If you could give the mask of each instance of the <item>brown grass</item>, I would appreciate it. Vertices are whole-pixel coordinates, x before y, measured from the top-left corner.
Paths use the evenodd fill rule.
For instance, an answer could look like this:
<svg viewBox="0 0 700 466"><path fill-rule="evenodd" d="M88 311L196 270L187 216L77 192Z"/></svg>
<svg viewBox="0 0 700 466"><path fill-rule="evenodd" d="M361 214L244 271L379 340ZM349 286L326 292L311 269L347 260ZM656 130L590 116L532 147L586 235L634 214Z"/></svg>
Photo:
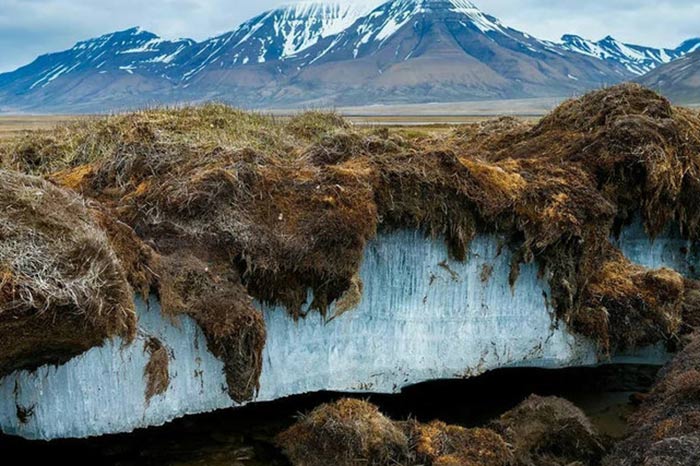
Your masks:
<svg viewBox="0 0 700 466"><path fill-rule="evenodd" d="M214 256L198 256L189 251L181 250L177 253L161 259L159 283L160 298L164 311L172 315L188 314L196 320L206 336L209 350L224 362L229 394L235 400L240 402L252 399L259 387L259 379L262 368L262 352L266 337L264 322L260 312L253 307L251 299L242 285L239 276L226 261Z"/></svg>
<svg viewBox="0 0 700 466"><path fill-rule="evenodd" d="M386 466L407 463L409 455L408 439L400 427L380 413L376 407L366 402L350 399L345 399L335 403L324 405L301 418L299 422L277 437L277 442L295 466L353 466L359 464L378 466Z"/></svg>
<svg viewBox="0 0 700 466"><path fill-rule="evenodd" d="M466 428L437 421L422 423L415 421L393 421L382 414L377 407L363 401L347 399L323 405L301 417L297 423L277 437L277 442L294 466L313 466L330 465L347 466L360 464L381 465L465 466L598 466L606 450L603 439L580 410L563 399L532 396L497 420L488 428Z"/></svg>
<svg viewBox="0 0 700 466"><path fill-rule="evenodd" d="M511 455L506 444L498 434L488 429L467 429L438 422L423 424L414 421L398 422L388 419L374 406L361 400L344 399L337 402L323 405L302 417L294 426L277 436L277 442L295 466L325 466L330 464L341 466L364 464L378 466L401 465L450 466L510 466Z"/></svg>
<svg viewBox="0 0 700 466"><path fill-rule="evenodd" d="M147 405L154 396L164 394L167 390L170 383L169 366L170 356L166 347L157 338L148 338L144 346L144 350L149 356L149 360L144 369L144 375L146 382L145 398Z"/></svg>
<svg viewBox="0 0 700 466"><path fill-rule="evenodd" d="M513 458L508 446L502 437L491 429L469 429L459 426L449 425L439 421L423 424L413 421L407 421L403 426L408 435L412 453L412 464L422 464L436 466L510 466Z"/></svg>
<svg viewBox="0 0 700 466"><path fill-rule="evenodd" d="M45 363L59 363L102 343L106 339L117 335L129 340L134 337L136 324L132 291L124 271L107 237L99 225L86 201L75 194L56 187L38 178L0 170L0 306L0 373L4 374L16 369L36 367Z"/></svg>
<svg viewBox="0 0 700 466"><path fill-rule="evenodd" d="M514 457L513 466L568 466L572 464L579 464L583 466L598 466L606 450L604 441L582 411L566 400L554 397L541 397L534 395L492 423L492 428L503 436L512 447Z"/></svg>

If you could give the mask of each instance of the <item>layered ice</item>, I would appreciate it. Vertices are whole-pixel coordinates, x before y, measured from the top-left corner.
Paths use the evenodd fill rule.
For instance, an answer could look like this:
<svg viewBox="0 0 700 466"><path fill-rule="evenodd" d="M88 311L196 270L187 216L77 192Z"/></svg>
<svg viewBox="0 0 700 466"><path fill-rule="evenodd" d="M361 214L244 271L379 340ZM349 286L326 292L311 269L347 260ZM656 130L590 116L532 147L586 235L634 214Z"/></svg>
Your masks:
<svg viewBox="0 0 700 466"><path fill-rule="evenodd" d="M625 255L631 261L652 269L664 267L672 268L681 274L690 278L698 278L698 272L695 267L700 261L700 251L696 243L682 238L678 228L674 226L667 228L665 232L655 239L650 238L645 231L640 221L636 220L629 226L622 230L620 236L613 241L616 245Z"/></svg>
<svg viewBox="0 0 700 466"><path fill-rule="evenodd" d="M268 339L265 349L260 391L254 401L267 401L298 394L320 391L394 393L411 384L430 380L471 377L493 369L518 366L553 368L599 364L598 351L593 343L570 333L562 322L557 322L548 303L549 285L538 276L536 264L523 265L517 282L512 288L508 281L512 254L497 236L482 236L473 241L467 262L451 261L443 241L426 238L419 232L402 231L378 236L367 248L360 274L365 287L359 307L324 321L316 312L295 323L282 308L260 306L266 320ZM136 428L159 425L181 416L236 406L227 393L223 364L208 351L203 333L189 316L173 321L163 317L155 297L148 302L138 301L140 335L134 343L126 346L119 339L93 349L59 367L46 366L32 372L21 371L0 379L0 427L4 432L34 439L75 438L130 431ZM620 243L632 258L652 267L664 265L683 269L687 255L675 239L650 242L639 228L622 235ZM170 352L170 384L166 392L147 401L144 369L149 357L144 345L151 336L159 339ZM664 354L651 351L619 356L618 361L660 363Z"/></svg>

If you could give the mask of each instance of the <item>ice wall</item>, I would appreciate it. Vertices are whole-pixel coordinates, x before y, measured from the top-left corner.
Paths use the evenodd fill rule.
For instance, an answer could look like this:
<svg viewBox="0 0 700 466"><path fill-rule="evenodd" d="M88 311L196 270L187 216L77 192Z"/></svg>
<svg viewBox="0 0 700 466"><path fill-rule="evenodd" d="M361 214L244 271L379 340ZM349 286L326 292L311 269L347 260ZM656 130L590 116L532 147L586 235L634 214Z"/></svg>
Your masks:
<svg viewBox="0 0 700 466"><path fill-rule="evenodd" d="M677 227L668 227L666 231L653 241L646 233L640 221L636 220L629 226L622 230L620 237L612 240L630 260L646 267L654 269L664 267L669 267L690 278L698 278L698 273L694 266L700 263L700 252L696 243L682 238Z"/></svg>
<svg viewBox="0 0 700 466"><path fill-rule="evenodd" d="M324 390L391 393L411 384L436 379L471 377L495 368L518 366L551 368L598 364L596 347L590 342L569 333L564 325L555 321L547 303L548 285L537 276L536 265L524 265L513 289L508 284L511 254L494 235L474 240L468 261L462 263L450 260L443 241L426 239L419 232L400 232L382 235L368 246L361 272L365 290L359 307L325 322L316 313L296 323L281 309L262 307L269 335L265 350L261 389L256 401L271 400L291 395ZM227 394L222 363L207 351L205 338L191 318L183 317L174 323L162 317L155 298L148 303L138 302L140 332L136 343L126 346L120 341L109 342L57 367L45 366L33 372L17 372L0 380L0 430L25 437L45 439L88 436L131 431L136 428L159 425L181 416L235 406ZM170 386L166 392L146 402L144 368L149 358L143 345L150 336L156 337L170 350ZM660 266L669 257L656 249L675 249L659 241L647 244L632 235L622 241L638 259ZM652 351L620 356L621 361L657 363L663 355Z"/></svg>

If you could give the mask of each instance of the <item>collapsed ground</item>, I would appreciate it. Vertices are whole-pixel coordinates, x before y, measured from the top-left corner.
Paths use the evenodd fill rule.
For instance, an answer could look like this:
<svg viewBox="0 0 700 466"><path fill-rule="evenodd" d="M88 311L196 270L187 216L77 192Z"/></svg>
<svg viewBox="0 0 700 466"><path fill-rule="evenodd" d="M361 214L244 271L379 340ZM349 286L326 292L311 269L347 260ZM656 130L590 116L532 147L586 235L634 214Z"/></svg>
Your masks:
<svg viewBox="0 0 700 466"><path fill-rule="evenodd" d="M610 237L638 214L652 238L673 224L688 238L697 239L700 227L700 115L674 106L653 92L632 84L599 91L565 103L534 126L509 118L459 127L445 134L354 128L337 115L309 112L285 121L220 106L146 111L76 122L50 131L33 132L0 145L3 185L11 187L0 196L0 317L0 372L64 361L111 336L133 337L136 324L130 292L157 293L166 314L190 314L203 329L211 351L225 363L231 397L238 401L252 399L258 384L266 327L252 299L284 305L293 318L301 318L308 289L314 290L312 308L325 315L334 301L341 311L350 310L363 289L357 275L366 243L382 229L416 228L445 239L454 258L465 260L471 239L481 232L499 233L516 252L510 280L515 283L521 263L536 261L552 289L551 303L570 328L598 341L604 353L661 342L673 345L693 324L700 300L697 284L668 269L651 271L631 263L610 243ZM149 384L156 394L166 382L154 366ZM13 337L19 331L32 343L26 346ZM67 336L65 328L80 328Z"/></svg>

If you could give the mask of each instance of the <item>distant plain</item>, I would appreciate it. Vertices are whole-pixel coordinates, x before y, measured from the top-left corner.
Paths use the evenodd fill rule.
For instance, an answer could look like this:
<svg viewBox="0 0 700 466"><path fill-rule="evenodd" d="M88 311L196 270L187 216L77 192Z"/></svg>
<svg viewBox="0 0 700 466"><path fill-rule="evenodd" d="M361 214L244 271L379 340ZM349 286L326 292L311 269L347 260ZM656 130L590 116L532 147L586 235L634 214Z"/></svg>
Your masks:
<svg viewBox="0 0 700 466"><path fill-rule="evenodd" d="M531 120L539 119L558 103L552 99L533 99L531 100L479 102L433 104L376 106L337 108L336 111L355 124L371 126L417 126L438 128L478 122L501 116L515 116ZM29 130L50 129L61 124L89 117L85 115L0 115L0 139L12 137ZM269 110L261 113L269 113L279 118L283 119L294 113L287 110Z"/></svg>
<svg viewBox="0 0 700 466"><path fill-rule="evenodd" d="M22 133L23 131L32 130L50 129L60 124L84 117L61 115L42 116L32 115L23 115L21 116L0 116L0 139L12 137Z"/></svg>

